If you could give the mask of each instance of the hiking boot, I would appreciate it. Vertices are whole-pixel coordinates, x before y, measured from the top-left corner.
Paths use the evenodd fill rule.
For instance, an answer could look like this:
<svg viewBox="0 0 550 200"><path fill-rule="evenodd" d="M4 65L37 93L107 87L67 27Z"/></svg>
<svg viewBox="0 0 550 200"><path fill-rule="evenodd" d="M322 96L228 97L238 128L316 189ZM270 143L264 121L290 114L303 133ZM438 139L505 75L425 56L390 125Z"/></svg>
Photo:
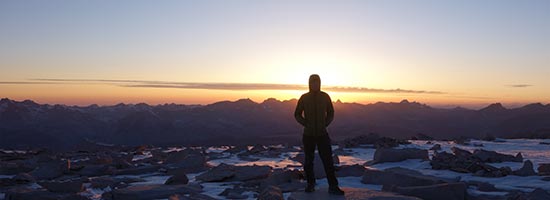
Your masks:
<svg viewBox="0 0 550 200"><path fill-rule="evenodd" d="M336 186L337 187L329 187L328 191L330 194L339 195L344 195L345 192L340 189L340 188Z"/></svg>
<svg viewBox="0 0 550 200"><path fill-rule="evenodd" d="M304 191L307 193L310 193L315 191L315 185L313 184L308 184L305 189Z"/></svg>

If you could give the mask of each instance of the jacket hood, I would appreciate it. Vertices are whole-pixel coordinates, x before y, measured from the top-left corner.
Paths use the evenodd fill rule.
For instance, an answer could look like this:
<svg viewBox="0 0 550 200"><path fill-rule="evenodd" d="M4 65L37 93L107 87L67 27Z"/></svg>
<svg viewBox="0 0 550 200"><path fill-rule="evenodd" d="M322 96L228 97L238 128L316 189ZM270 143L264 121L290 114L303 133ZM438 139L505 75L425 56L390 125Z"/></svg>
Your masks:
<svg viewBox="0 0 550 200"><path fill-rule="evenodd" d="M309 91L312 92L316 92L320 91L320 87L321 83L320 77L317 75L311 75L309 79Z"/></svg>

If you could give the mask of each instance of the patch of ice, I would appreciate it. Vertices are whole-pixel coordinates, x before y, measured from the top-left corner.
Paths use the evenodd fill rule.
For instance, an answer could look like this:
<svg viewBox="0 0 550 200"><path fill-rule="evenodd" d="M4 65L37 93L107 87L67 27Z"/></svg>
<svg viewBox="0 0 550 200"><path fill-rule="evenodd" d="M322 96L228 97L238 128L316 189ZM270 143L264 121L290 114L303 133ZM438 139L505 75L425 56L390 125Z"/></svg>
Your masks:
<svg viewBox="0 0 550 200"><path fill-rule="evenodd" d="M283 193L283 199L288 199L291 194L291 192L285 192L287 193Z"/></svg>
<svg viewBox="0 0 550 200"><path fill-rule="evenodd" d="M482 195L497 196L504 196L508 194L508 192L500 192L496 191L490 192L480 191L475 187L470 187L467 189L467 193L476 196Z"/></svg>
<svg viewBox="0 0 550 200"><path fill-rule="evenodd" d="M220 147L210 147L205 150L207 154L208 153L220 153L226 150L230 149L230 146L222 146Z"/></svg>
<svg viewBox="0 0 550 200"><path fill-rule="evenodd" d="M152 153L149 151L144 151L142 155L134 155L132 159L132 161L136 161L148 158L151 158L152 157Z"/></svg>
<svg viewBox="0 0 550 200"><path fill-rule="evenodd" d="M21 150L8 150L0 149L1 152L6 153L11 153L9 154L14 153L23 154L27 153L27 151Z"/></svg>
<svg viewBox="0 0 550 200"><path fill-rule="evenodd" d="M252 158L259 159L256 161L246 161L242 160L236 155L231 155L230 157L212 160L208 161L207 163L213 166L216 166L222 163L240 166L248 166L257 165L266 166L270 166L275 169L278 168L284 168L289 165L300 166L301 163L291 160L289 158L296 156L297 152L286 152L288 153L283 153L277 158L250 156Z"/></svg>
<svg viewBox="0 0 550 200"><path fill-rule="evenodd" d="M85 161L87 161L91 159L88 157L84 157L86 158L75 159L71 159L70 162L73 163ZM61 160L65 160L67 159L63 159Z"/></svg>
<svg viewBox="0 0 550 200"><path fill-rule="evenodd" d="M26 187L32 189L38 189L43 187L41 186L36 183L29 183L31 184L27 184Z"/></svg>
<svg viewBox="0 0 550 200"><path fill-rule="evenodd" d="M0 179L10 179L14 177L16 175L0 175Z"/></svg>
<svg viewBox="0 0 550 200"><path fill-rule="evenodd" d="M209 182L205 183L201 183L202 187L203 185L203 190L202 194L208 195L215 198L220 199L227 199L223 196L219 196L219 194L228 188L233 188L233 185L238 183L240 182Z"/></svg>
<svg viewBox="0 0 550 200"><path fill-rule="evenodd" d="M89 187L92 185L89 183L85 183L84 185L85 189L84 191L79 193L79 195L87 197L90 199L95 200L100 200L103 193L108 192L110 192L112 189L110 187L102 188L104 189L93 188Z"/></svg>
<svg viewBox="0 0 550 200"><path fill-rule="evenodd" d="M352 155L346 156L338 156L340 161L340 165L352 165L357 164L362 165L367 161L372 160L374 155L375 149L365 148L342 148L346 151L350 151Z"/></svg>
<svg viewBox="0 0 550 200"><path fill-rule="evenodd" d="M186 149L186 147L170 147L162 152L167 153L168 153L176 151L176 152L179 151Z"/></svg>
<svg viewBox="0 0 550 200"><path fill-rule="evenodd" d="M247 199L257 199L253 196L257 195L256 196L259 194L257 192L247 191L243 192L242 195L244 195L248 197Z"/></svg>
<svg viewBox="0 0 550 200"><path fill-rule="evenodd" d="M140 182L136 182L129 184L132 185L140 185L159 184L164 184L171 176L155 174L147 174L149 175L133 176L126 176L128 177L132 177L141 178L145 180L146 181Z"/></svg>
<svg viewBox="0 0 550 200"><path fill-rule="evenodd" d="M196 180L196 176L197 176L207 171L203 171L203 172L194 173L186 174L188 178L189 182L189 183L197 181Z"/></svg>

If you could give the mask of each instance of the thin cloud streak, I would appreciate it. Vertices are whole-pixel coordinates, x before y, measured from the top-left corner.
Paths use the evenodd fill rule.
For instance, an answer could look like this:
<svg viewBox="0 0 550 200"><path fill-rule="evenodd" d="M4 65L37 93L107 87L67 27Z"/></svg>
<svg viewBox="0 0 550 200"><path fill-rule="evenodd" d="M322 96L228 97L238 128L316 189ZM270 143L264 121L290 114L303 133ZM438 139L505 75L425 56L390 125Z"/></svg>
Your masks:
<svg viewBox="0 0 550 200"><path fill-rule="evenodd" d="M66 83L61 83L47 82L39 81L41 82L25 81L0 81L0 85L19 85L36 84L64 84Z"/></svg>
<svg viewBox="0 0 550 200"><path fill-rule="evenodd" d="M506 85L509 87L518 88L522 88L531 87L534 85L526 84L515 84L511 85Z"/></svg>
<svg viewBox="0 0 550 200"><path fill-rule="evenodd" d="M81 84L94 83L102 83L114 85L122 87L145 88L165 88L188 89L227 90L308 90L308 85L292 84L281 84L259 83L239 83L195 82L181 82L159 81L137 80L98 79L29 79L32 80L47 83L77 83ZM438 91L411 90L396 88L398 89L381 89L361 87L328 86L327 86L323 86L324 90L336 92L361 93L403 93L426 94L446 94L446 93Z"/></svg>

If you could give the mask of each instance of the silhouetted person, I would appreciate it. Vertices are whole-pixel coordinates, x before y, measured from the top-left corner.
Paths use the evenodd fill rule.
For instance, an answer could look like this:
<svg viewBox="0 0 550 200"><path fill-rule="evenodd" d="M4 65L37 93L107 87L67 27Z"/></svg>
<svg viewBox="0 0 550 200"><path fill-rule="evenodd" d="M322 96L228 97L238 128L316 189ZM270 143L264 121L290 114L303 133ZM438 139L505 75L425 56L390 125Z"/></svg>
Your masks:
<svg viewBox="0 0 550 200"><path fill-rule="evenodd" d="M317 147L320 157L321 158L329 185L329 193L334 194L343 195L344 193L338 186L338 182L335 175L335 170L332 156L331 141L326 128L333 120L334 116L334 108L330 96L326 93L320 90L320 77L316 74L312 74L309 78L309 92L302 95L298 101L294 114L297 121L304 127L302 140L305 154L305 160L304 169L307 181L307 186L304 192L313 192L315 189L315 178L313 165L315 148Z"/></svg>

